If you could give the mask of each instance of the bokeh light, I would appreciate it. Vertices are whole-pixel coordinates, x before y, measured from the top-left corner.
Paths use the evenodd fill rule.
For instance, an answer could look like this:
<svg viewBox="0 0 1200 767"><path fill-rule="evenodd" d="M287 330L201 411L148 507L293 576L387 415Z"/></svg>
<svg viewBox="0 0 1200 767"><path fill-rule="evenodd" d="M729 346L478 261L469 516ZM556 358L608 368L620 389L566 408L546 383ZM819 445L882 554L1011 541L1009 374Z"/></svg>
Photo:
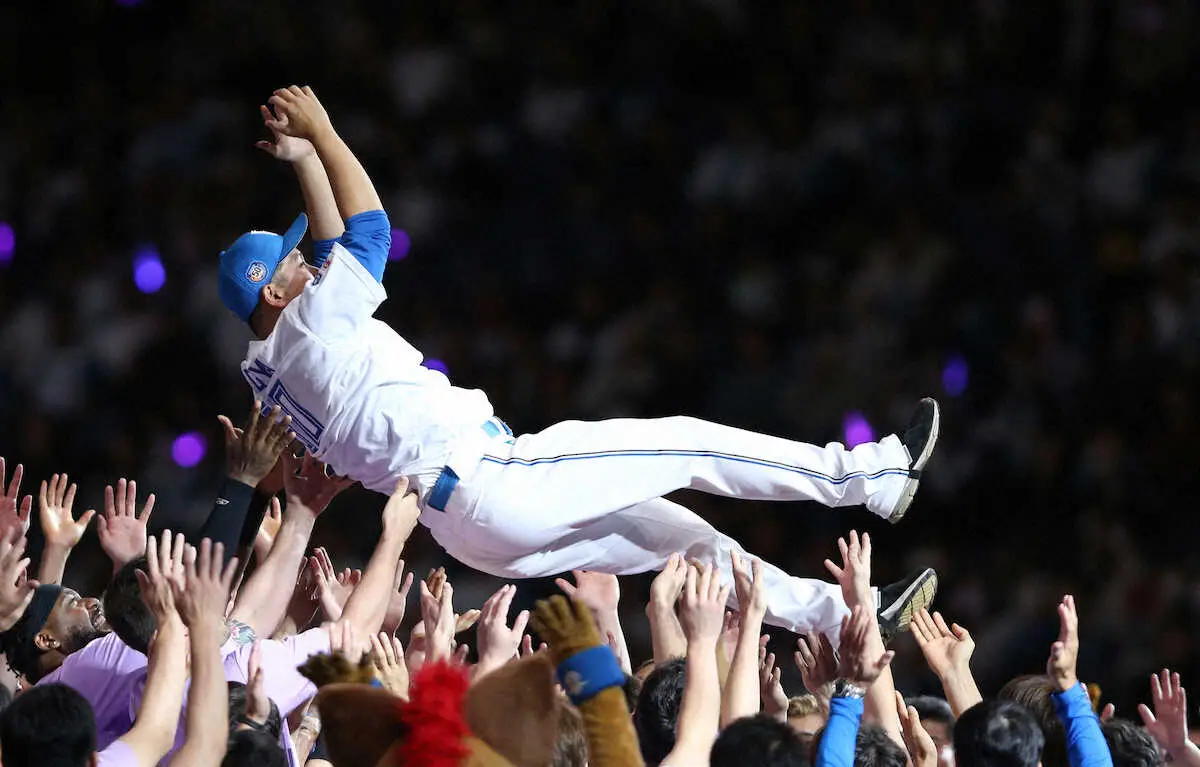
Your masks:
<svg viewBox="0 0 1200 767"><path fill-rule="evenodd" d="M133 260L133 277L135 285L140 292L148 294L156 293L164 286L166 278L165 268L157 250L152 246L142 246L135 252Z"/></svg>
<svg viewBox="0 0 1200 767"><path fill-rule="evenodd" d="M861 444L874 441L874 433L872 427L863 415L858 412L849 412L843 420L844 442L849 449Z"/></svg>
<svg viewBox="0 0 1200 767"><path fill-rule="evenodd" d="M945 393L951 397L957 397L962 395L967 387L969 379L969 372L966 360L960 355L954 355L947 362L942 374L942 382Z"/></svg>
<svg viewBox="0 0 1200 767"><path fill-rule="evenodd" d="M204 436L197 432L187 432L177 437L174 441L171 452L172 458L177 465L186 468L194 467L202 461L206 453L207 446Z"/></svg>
<svg viewBox="0 0 1200 767"><path fill-rule="evenodd" d="M15 249L15 234L12 226L6 222L0 221L0 265L6 265L11 262Z"/></svg>
<svg viewBox="0 0 1200 767"><path fill-rule="evenodd" d="M427 368L438 371L448 376L448 367L443 360L434 358L424 360L423 365Z"/></svg>
<svg viewBox="0 0 1200 767"><path fill-rule="evenodd" d="M411 241L405 230L393 228L391 232L391 244L389 249L388 258L389 261L398 261L403 259L408 255L411 245Z"/></svg>

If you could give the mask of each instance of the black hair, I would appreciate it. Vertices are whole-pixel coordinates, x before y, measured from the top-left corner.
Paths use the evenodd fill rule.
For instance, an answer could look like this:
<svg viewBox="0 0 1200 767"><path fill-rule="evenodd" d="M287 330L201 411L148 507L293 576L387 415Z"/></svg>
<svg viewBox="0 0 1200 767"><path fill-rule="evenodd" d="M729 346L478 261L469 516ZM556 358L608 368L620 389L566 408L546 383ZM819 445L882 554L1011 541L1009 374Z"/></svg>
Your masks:
<svg viewBox="0 0 1200 767"><path fill-rule="evenodd" d="M1022 706L1032 715L1039 726L1044 738L1041 760L1045 767L1068 767L1065 730L1054 708L1051 696L1057 689L1047 675L1027 675L1013 678L999 691L998 699L1014 702Z"/></svg>
<svg viewBox="0 0 1200 767"><path fill-rule="evenodd" d="M227 683L228 695L228 717L231 736L237 729L241 718L245 716L247 700L246 684L231 681ZM266 724L267 729L276 739L280 736L282 725L282 718L279 710L274 701L270 701L271 709Z"/></svg>
<svg viewBox="0 0 1200 767"><path fill-rule="evenodd" d="M922 721L930 721L939 722L949 726L953 726L955 719L952 709L946 700L933 696L914 696L906 699L906 705L915 709Z"/></svg>
<svg viewBox="0 0 1200 767"><path fill-rule="evenodd" d="M907 752L891 739L882 727L872 724L862 724L857 735L854 767L907 767L908 757Z"/></svg>
<svg viewBox="0 0 1200 767"><path fill-rule="evenodd" d="M641 693L643 685L642 681L635 676L629 674L625 674L625 680L622 686L622 690L625 697L626 706L629 713L632 714L635 710L637 701Z"/></svg>
<svg viewBox="0 0 1200 767"><path fill-rule="evenodd" d="M720 733L712 748L710 759L711 767L739 767L753 764L757 767L810 767L806 744L792 727L766 715L760 714L739 719L733 722Z"/></svg>
<svg viewBox="0 0 1200 767"><path fill-rule="evenodd" d="M96 749L97 735L93 712L87 700L73 689L61 684L36 685L16 698L0 715L0 749L5 767L86 767Z"/></svg>
<svg viewBox="0 0 1200 767"><path fill-rule="evenodd" d="M1165 761L1155 741L1145 729L1126 719L1115 718L1101 723L1101 728L1110 751L1114 767L1163 767Z"/></svg>
<svg viewBox="0 0 1200 767"><path fill-rule="evenodd" d="M649 767L659 764L676 745L676 728L686 682L686 662L684 658L676 658L658 665L645 680L633 714L633 721L644 760Z"/></svg>
<svg viewBox="0 0 1200 767"><path fill-rule="evenodd" d="M136 575L138 569L145 571L148 567L146 558L142 557L125 564L113 576L104 594L103 601L104 614L109 625L123 643L135 650L148 655L150 644L157 627L156 619L148 605L144 602Z"/></svg>
<svg viewBox="0 0 1200 767"><path fill-rule="evenodd" d="M222 767L286 767L287 759L277 737L272 737L267 731L242 730L232 734L229 740L226 754L222 761Z"/></svg>
<svg viewBox="0 0 1200 767"><path fill-rule="evenodd" d="M994 700L979 703L963 713L956 722L953 733L953 742L958 767L1035 767L1041 761L1045 740L1042 730L1033 714L1025 707L1012 701Z"/></svg>

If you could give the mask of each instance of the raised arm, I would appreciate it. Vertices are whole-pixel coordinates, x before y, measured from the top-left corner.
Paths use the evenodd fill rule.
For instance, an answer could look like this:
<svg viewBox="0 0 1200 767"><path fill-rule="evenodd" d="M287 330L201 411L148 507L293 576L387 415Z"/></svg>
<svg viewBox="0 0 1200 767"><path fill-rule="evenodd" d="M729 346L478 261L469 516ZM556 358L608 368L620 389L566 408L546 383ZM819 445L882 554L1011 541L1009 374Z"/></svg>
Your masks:
<svg viewBox="0 0 1200 767"><path fill-rule="evenodd" d="M350 484L346 480L326 477L321 465L306 456L299 472L285 468L285 486L288 501L287 512L273 546L266 559L241 588L231 618L250 626L258 636L270 636L285 616L295 584L297 571L306 551L316 519L338 493ZM285 456L285 464L291 465L293 459Z"/></svg>
<svg viewBox="0 0 1200 767"><path fill-rule="evenodd" d="M306 139L313 145L328 177L339 213L347 226L340 243L377 279L381 281L390 245L391 231L379 197L366 171L350 149L335 131L325 110L310 87L293 86L275 91L270 101L280 119L270 126L291 137Z"/></svg>
<svg viewBox="0 0 1200 767"><path fill-rule="evenodd" d="M383 514L383 531L361 580L347 601L342 614L342 621L351 623L361 636L367 637L378 632L387 613L396 575L397 564L405 544L415 528L420 513L415 492L410 495L407 479L401 479L385 507Z"/></svg>
<svg viewBox="0 0 1200 767"><path fill-rule="evenodd" d="M314 242L335 240L346 230L327 173L312 143L307 139L288 135L289 117L284 111L275 116L265 104L260 109L265 125L272 133L273 141L258 141L256 146L277 159L291 164L297 176L305 202L311 236Z"/></svg>
<svg viewBox="0 0 1200 767"><path fill-rule="evenodd" d="M970 668L970 662L975 645L967 629L955 623L948 625L940 613L929 613L923 608L912 617L911 632L929 666L941 682L946 699L956 717L983 700Z"/></svg>
<svg viewBox="0 0 1200 767"><path fill-rule="evenodd" d="M672 554L663 569L654 579L651 585L650 600L645 610L649 619L654 663L660 664L677 657L685 656L687 648L687 641L675 610L685 582L688 565L680 554Z"/></svg>
<svg viewBox="0 0 1200 767"><path fill-rule="evenodd" d="M1059 604L1060 630L1059 639L1052 645L1046 671L1056 688L1051 698L1057 714L1065 729L1069 767L1112 767L1113 760L1100 726L1099 720L1092 708L1086 688L1079 681L1076 667L1079 649L1078 617L1073 596L1067 594Z"/></svg>
<svg viewBox="0 0 1200 767"><path fill-rule="evenodd" d="M721 724L724 728L737 719L757 714L760 710L759 639L766 610L766 593L759 560L753 560L750 569L736 552L731 552L732 567L738 604L741 615L741 627L722 698Z"/></svg>
<svg viewBox="0 0 1200 767"><path fill-rule="evenodd" d="M171 764L192 767L219 767L225 754L228 735L228 695L220 649L224 634L224 612L237 566L236 557L225 564L222 544L203 539L200 545L198 559L195 555L187 557L184 580L172 582L172 592L181 617L189 632L191 667L191 681L186 723L186 738L182 747L172 759Z"/></svg>
<svg viewBox="0 0 1200 767"><path fill-rule="evenodd" d="M579 570L573 570L574 584L563 578L557 578L555 582L570 599L582 601L591 611L601 636L612 648L625 674L632 674L632 666L619 614L620 588L617 576L611 574Z"/></svg>

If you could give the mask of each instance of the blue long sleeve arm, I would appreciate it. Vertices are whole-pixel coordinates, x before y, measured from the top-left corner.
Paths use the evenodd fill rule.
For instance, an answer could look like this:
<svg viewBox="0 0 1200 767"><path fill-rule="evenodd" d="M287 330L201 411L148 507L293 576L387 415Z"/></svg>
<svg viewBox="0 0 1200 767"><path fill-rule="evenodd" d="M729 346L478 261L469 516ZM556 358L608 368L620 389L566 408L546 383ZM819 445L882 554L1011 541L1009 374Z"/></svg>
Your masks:
<svg viewBox="0 0 1200 767"><path fill-rule="evenodd" d="M830 702L830 715L819 745L815 767L853 767L855 758L857 737L864 710L864 702L860 699L835 697Z"/></svg>
<svg viewBox="0 0 1200 767"><path fill-rule="evenodd" d="M1071 767L1113 767L1113 761L1101 729L1099 720L1093 710L1085 687L1080 683L1065 692L1053 694L1052 699L1056 712L1065 729L1069 763Z"/></svg>
<svg viewBox="0 0 1200 767"><path fill-rule="evenodd" d="M314 264L318 267L322 266L330 253L335 242L339 243L366 268L377 281L382 282L391 243L391 227L386 212L381 209L357 214L346 221L345 231L339 238L327 240L315 240L313 244Z"/></svg>

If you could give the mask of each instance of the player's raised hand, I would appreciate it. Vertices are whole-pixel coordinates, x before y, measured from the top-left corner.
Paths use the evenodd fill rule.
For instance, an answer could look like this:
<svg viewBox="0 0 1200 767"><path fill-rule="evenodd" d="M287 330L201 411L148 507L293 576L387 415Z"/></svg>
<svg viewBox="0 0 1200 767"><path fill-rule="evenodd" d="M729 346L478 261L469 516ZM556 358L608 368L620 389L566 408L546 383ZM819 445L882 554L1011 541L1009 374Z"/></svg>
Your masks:
<svg viewBox="0 0 1200 767"><path fill-rule="evenodd" d="M851 609L856 605L869 605L873 603L870 590L871 564L871 542L868 534L864 533L860 539L856 531L851 530L848 540L839 538L838 545L842 562L840 566L830 560L826 559L824 565L841 587L844 600Z"/></svg>
<svg viewBox="0 0 1200 767"><path fill-rule="evenodd" d="M285 113L281 113L278 117L272 113L268 106L262 104L260 111L265 125L271 132L274 139L270 141L264 140L257 141L255 146L279 160L294 163L315 155L315 150L311 142L306 139L289 135L286 130L289 121Z"/></svg>
<svg viewBox="0 0 1200 767"><path fill-rule="evenodd" d="M253 546L255 556L260 564L265 561L272 548L276 537L282 525L282 509L278 498L273 496L257 532Z"/></svg>
<svg viewBox="0 0 1200 767"><path fill-rule="evenodd" d="M291 504L295 504L307 509L310 513L319 515L339 493L354 484L353 480L344 477L332 476L328 468L308 455L298 459L285 452L282 459L284 463L284 485L289 503L289 513L293 510Z"/></svg>
<svg viewBox="0 0 1200 767"><path fill-rule="evenodd" d="M617 576L605 573L580 570L573 570L574 584L561 577L554 580L556 584L568 598L579 600L585 604L596 614L617 611L620 597L620 590Z"/></svg>
<svg viewBox="0 0 1200 767"><path fill-rule="evenodd" d="M155 494L149 495L140 514L137 513L137 482L120 478L115 489L112 485L106 486L104 514L97 517L97 530L102 548L113 562L115 569L119 569L127 563L145 554L147 549L147 527L155 502Z"/></svg>
<svg viewBox="0 0 1200 767"><path fill-rule="evenodd" d="M930 668L940 679L946 679L957 673L970 673L969 663L975 648L975 644L967 629L957 624L947 625L940 612L931 614L924 608L914 613L911 625L911 632Z"/></svg>
<svg viewBox="0 0 1200 767"><path fill-rule="evenodd" d="M333 128L327 113L310 87L293 85L275 91L269 101L278 118L275 127L288 136L305 139L315 143L323 134L332 132Z"/></svg>
<svg viewBox="0 0 1200 767"><path fill-rule="evenodd" d="M481 676L499 668L516 656L526 627L530 618L530 612L526 610L519 612L510 627L508 617L516 590L516 586L504 585L484 603L477 631L479 662L476 668L476 677Z"/></svg>
<svg viewBox="0 0 1200 767"><path fill-rule="evenodd" d="M715 646L723 628L725 608L731 588L721 584L719 573L711 564L705 563L699 566L689 566L680 604L680 620L689 645L702 645L715 653Z"/></svg>
<svg viewBox="0 0 1200 767"><path fill-rule="evenodd" d="M786 724L789 705L789 699L782 685L782 671L776 664L776 657L774 653L768 652L769 635L764 635L760 637L759 652L759 673L761 708L763 713Z"/></svg>
<svg viewBox="0 0 1200 767"><path fill-rule="evenodd" d="M4 495L0 497L0 536L6 536L11 530L19 530L22 535L28 532L33 499L31 495L26 496L18 502L19 493L23 475L23 466L18 464L13 472L11 480L5 489L6 466L4 457L0 457L0 491L4 491Z"/></svg>
<svg viewBox="0 0 1200 767"><path fill-rule="evenodd" d="M447 581L442 587L440 597L434 596L426 583L421 582L421 603L423 622L426 628L425 649L427 662L434 662L449 659L452 653L451 644L454 636L456 622L453 607L453 586Z"/></svg>
<svg viewBox="0 0 1200 767"><path fill-rule="evenodd" d="M1159 675L1151 675L1151 694L1153 710L1143 704L1138 705L1139 713L1147 730L1173 763L1182 762L1190 767L1200 763L1200 750L1189 738L1186 692L1181 683L1180 675L1164 668Z"/></svg>
<svg viewBox="0 0 1200 767"><path fill-rule="evenodd" d="M75 484L68 484L69 480L66 474L53 474L49 482L42 481L39 493L39 517L47 547L71 549L80 541L89 523L96 513L94 510L87 511L77 520L73 517L72 510L77 488Z"/></svg>
<svg viewBox="0 0 1200 767"><path fill-rule="evenodd" d="M227 416L221 415L217 417L224 427L228 474L229 478L255 488L275 467L285 449L295 440L295 434L290 430L291 416L281 417L282 409L276 405L264 418L261 414L262 402L255 402L244 429L236 428Z"/></svg>
<svg viewBox="0 0 1200 767"><path fill-rule="evenodd" d="M1059 691L1064 692L1078 685L1077 664L1079 648L1078 617L1073 596L1065 595L1057 608L1060 619L1060 632L1058 640L1053 643L1047 665L1047 673Z"/></svg>
<svg viewBox="0 0 1200 767"><path fill-rule="evenodd" d="M731 562L739 611L748 619L761 624L767 608L765 579L762 574L760 560L752 559L747 568L747 562L735 551L731 551Z"/></svg>
<svg viewBox="0 0 1200 767"><path fill-rule="evenodd" d="M387 609L382 627L384 633L394 636L401 624L406 610L408 595L414 581L414 573L406 572L404 559L398 561L393 591Z"/></svg>
<svg viewBox="0 0 1200 767"><path fill-rule="evenodd" d="M201 541L198 553L185 554L183 565L183 578L171 581L172 594L183 622L192 632L203 631L215 632L218 644L225 625L224 614L238 566L237 557L231 558L228 564L224 564L224 545L219 542L215 544L206 537Z"/></svg>
<svg viewBox="0 0 1200 767"><path fill-rule="evenodd" d="M838 672L838 657L828 637L811 630L805 635L800 637L797 642L797 651L794 656L796 664L800 671L805 689L811 694L821 697L824 686L836 680Z"/></svg>
<svg viewBox="0 0 1200 767"><path fill-rule="evenodd" d="M650 602L651 606L669 606L673 610L675 604L679 599L686 581L688 567L687 563L680 554L671 554L662 570L653 580L651 585Z"/></svg>
<svg viewBox="0 0 1200 767"><path fill-rule="evenodd" d="M854 605L850 615L843 617L840 640L840 652L838 662L838 677L865 689L869 688L890 664L895 655L894 651L885 651L881 656L875 657L871 649L873 644L871 640L873 635L877 636L878 627L871 613L862 605Z"/></svg>

